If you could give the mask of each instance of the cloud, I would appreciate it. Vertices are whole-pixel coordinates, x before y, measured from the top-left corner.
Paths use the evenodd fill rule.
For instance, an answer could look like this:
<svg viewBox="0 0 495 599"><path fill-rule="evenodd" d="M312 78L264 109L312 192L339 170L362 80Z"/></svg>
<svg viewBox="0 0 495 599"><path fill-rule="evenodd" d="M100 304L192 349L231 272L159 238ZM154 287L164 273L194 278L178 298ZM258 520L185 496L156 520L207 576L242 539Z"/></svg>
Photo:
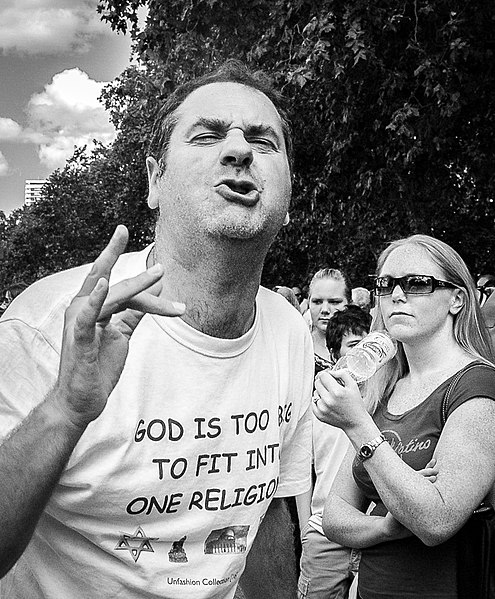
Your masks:
<svg viewBox="0 0 495 599"><path fill-rule="evenodd" d="M89 150L94 146L93 138L105 144L111 143L115 136L115 130L98 98L105 83L92 80L81 70L74 68L55 75L50 84L46 85L43 92L32 96L27 109L28 119L28 126L22 133L23 140L39 145L38 153L41 163L51 169L63 167L67 159L73 154L75 147L87 145Z"/></svg>
<svg viewBox="0 0 495 599"><path fill-rule="evenodd" d="M22 135L22 127L16 122L10 118L6 118L0 117L0 141L9 141L13 140L20 139Z"/></svg>
<svg viewBox="0 0 495 599"><path fill-rule="evenodd" d="M101 21L96 11L97 0L79 0L75 2L71 0L2 0L0 7L0 49L3 53L34 54L54 55L69 51L76 52L84 52L88 50L91 40L98 35L114 35L109 26Z"/></svg>
<svg viewBox="0 0 495 599"><path fill-rule="evenodd" d="M0 150L0 177L2 177L6 176L10 173L10 169L6 159L2 152Z"/></svg>

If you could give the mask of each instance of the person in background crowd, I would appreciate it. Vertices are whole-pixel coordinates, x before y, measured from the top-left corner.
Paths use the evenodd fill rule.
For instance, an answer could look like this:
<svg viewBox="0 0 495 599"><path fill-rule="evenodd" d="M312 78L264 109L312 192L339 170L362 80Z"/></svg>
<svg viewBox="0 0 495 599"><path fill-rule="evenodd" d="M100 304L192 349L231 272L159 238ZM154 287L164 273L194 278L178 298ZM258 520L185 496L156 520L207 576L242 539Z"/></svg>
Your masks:
<svg viewBox="0 0 495 599"><path fill-rule="evenodd" d="M330 355L326 345L326 330L329 319L338 310L342 310L351 300L350 284L347 275L340 270L331 268L322 268L314 275L310 283L308 296L315 358L315 373L331 365Z"/></svg>
<svg viewBox="0 0 495 599"><path fill-rule="evenodd" d="M369 312L371 307L371 296L369 290L363 287L357 287L352 289L351 294L352 303Z"/></svg>
<svg viewBox="0 0 495 599"><path fill-rule="evenodd" d="M495 293L493 293L495 286L495 276L491 275L482 275L477 282L477 289L479 293L479 298L481 309L491 341L494 352L495 354Z"/></svg>
<svg viewBox="0 0 495 599"><path fill-rule="evenodd" d="M359 387L345 370L322 373L316 378L313 409L319 420L343 429L352 445L342 464L326 503L322 528L330 540L362 550L359 572L358 593L362 599L441 597L445 599L457 599L457 534L495 484L495 372L493 354L483 322L472 278L462 258L447 244L426 235L414 235L391 243L379 258L373 292L377 302L377 314L371 330L386 329L398 344L397 355L366 382L362 398Z"/></svg>
<svg viewBox="0 0 495 599"><path fill-rule="evenodd" d="M10 285L4 290L2 300L0 304L0 317L13 300L25 290L29 286L22 281L21 282L17 282Z"/></svg>
<svg viewBox="0 0 495 599"><path fill-rule="evenodd" d="M477 283L477 289L479 293L479 297L480 305L483 306L493 293L495 289L495 275L486 274L479 277Z"/></svg>
<svg viewBox="0 0 495 599"><path fill-rule="evenodd" d="M313 460L315 475L314 493L304 496L311 503L309 509L311 515L302 533L302 545L301 568L298 586L299 599L347 599L359 562L359 552L350 549L327 539L322 529L322 519L325 502L341 463L349 447L349 440L342 430L324 423L315 418L313 422ZM371 323L371 315L357 306L349 304L341 311L336 311L328 322L326 333L326 342L332 364L349 352L369 331Z"/></svg>
<svg viewBox="0 0 495 599"><path fill-rule="evenodd" d="M291 525L283 497L306 492L310 485L311 397L313 360L310 334L303 320L281 296L259 286L266 253L288 215L291 190L291 136L281 99L263 73L253 73L236 61L228 61L216 72L183 84L171 94L157 116L148 160L149 206L158 210L155 243L140 252L124 254L129 233L121 225L94 264L59 273L36 283L8 308L0 321L0 468L0 570L2 599L109 599L233 598L239 580L247 599L295 597L297 587Z"/></svg>
<svg viewBox="0 0 495 599"><path fill-rule="evenodd" d="M307 314L309 315L309 303L308 299L309 291L309 287L308 285L304 285L302 289L302 297L300 302L301 312L303 316ZM310 324L310 316L307 322Z"/></svg>
<svg viewBox="0 0 495 599"><path fill-rule="evenodd" d="M354 304L349 304L341 311L336 312L329 321L326 333L326 342L327 348L330 354L332 365L336 363L340 357L344 356L368 334L371 324L371 316L367 311Z"/></svg>
<svg viewBox="0 0 495 599"><path fill-rule="evenodd" d="M273 290L277 293L281 295L295 308L300 312L300 307L299 302L296 297L293 291L289 287L283 286L276 286Z"/></svg>
<svg viewBox="0 0 495 599"><path fill-rule="evenodd" d="M291 288L295 296L299 303L301 303L302 299L303 299L302 294L301 288L296 286Z"/></svg>

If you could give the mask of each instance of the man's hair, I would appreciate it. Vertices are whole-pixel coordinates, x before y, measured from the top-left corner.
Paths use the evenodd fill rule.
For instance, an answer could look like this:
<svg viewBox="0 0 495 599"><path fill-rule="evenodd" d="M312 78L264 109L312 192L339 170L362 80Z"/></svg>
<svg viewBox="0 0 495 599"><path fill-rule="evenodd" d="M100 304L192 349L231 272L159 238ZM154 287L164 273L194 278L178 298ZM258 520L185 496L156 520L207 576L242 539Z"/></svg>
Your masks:
<svg viewBox="0 0 495 599"><path fill-rule="evenodd" d="M178 120L177 109L192 92L201 87L214 83L238 83L254 89L264 94L274 105L281 119L282 127L290 169L292 172L293 153L291 125L283 96L274 87L272 81L267 74L261 71L252 71L244 64L237 60L229 59L216 70L186 82L176 88L161 107L154 122L149 145L149 154L157 159L162 171L165 167L168 148L171 136Z"/></svg>
<svg viewBox="0 0 495 599"><path fill-rule="evenodd" d="M299 302L293 290L286 286L275 286L272 290L281 295L294 307L300 312L300 307Z"/></svg>
<svg viewBox="0 0 495 599"><path fill-rule="evenodd" d="M372 319L371 315L357 305L349 304L343 310L335 312L329 320L327 325L326 334L326 345L332 357L336 359L340 356L341 345L344 335L351 333L357 335L367 334L370 328Z"/></svg>
<svg viewBox="0 0 495 599"><path fill-rule="evenodd" d="M352 303L364 309L369 311L371 304L371 295L368 289L361 287L357 287L352 289L351 294L352 299Z"/></svg>

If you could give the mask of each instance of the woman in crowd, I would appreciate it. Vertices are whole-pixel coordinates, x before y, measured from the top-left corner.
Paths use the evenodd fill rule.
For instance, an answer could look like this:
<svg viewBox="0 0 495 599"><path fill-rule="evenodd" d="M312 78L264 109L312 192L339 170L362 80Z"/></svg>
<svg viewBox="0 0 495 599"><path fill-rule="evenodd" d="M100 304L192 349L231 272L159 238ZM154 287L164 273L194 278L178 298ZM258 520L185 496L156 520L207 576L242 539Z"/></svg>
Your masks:
<svg viewBox="0 0 495 599"><path fill-rule="evenodd" d="M341 310L351 302L351 288L349 280L346 274L339 270L330 268L323 268L314 275L311 281L309 289L309 308L311 319L311 326L315 356L315 369L316 373L330 366L331 364L329 351L326 346L326 330L329 319L337 310Z"/></svg>
<svg viewBox="0 0 495 599"><path fill-rule="evenodd" d="M358 591L362 599L436 598L457 599L457 533L465 525L473 511L489 493L495 483L495 371L492 352L469 271L459 255L446 244L429 236L416 235L392 243L379 258L374 290L377 308L372 330L385 329L398 341L398 354L366 384L364 391L368 412L356 384L345 370L320 373L316 381L314 410L319 419L343 429L353 444L343 462L325 506L323 529L329 538L344 545L362 549ZM428 478L428 466L434 458L436 477Z"/></svg>

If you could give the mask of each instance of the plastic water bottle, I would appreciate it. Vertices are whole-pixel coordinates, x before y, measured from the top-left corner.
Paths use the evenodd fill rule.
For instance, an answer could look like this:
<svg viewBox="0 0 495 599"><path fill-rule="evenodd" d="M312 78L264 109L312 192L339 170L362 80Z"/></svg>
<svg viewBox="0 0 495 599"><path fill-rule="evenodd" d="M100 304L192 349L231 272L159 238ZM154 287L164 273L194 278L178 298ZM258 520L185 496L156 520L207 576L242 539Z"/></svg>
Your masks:
<svg viewBox="0 0 495 599"><path fill-rule="evenodd" d="M386 331L373 331L365 337L345 355L337 361L332 370L337 369L347 369L357 383L363 382L370 378L377 370L391 359L396 354L397 348L397 344L389 335Z"/></svg>

